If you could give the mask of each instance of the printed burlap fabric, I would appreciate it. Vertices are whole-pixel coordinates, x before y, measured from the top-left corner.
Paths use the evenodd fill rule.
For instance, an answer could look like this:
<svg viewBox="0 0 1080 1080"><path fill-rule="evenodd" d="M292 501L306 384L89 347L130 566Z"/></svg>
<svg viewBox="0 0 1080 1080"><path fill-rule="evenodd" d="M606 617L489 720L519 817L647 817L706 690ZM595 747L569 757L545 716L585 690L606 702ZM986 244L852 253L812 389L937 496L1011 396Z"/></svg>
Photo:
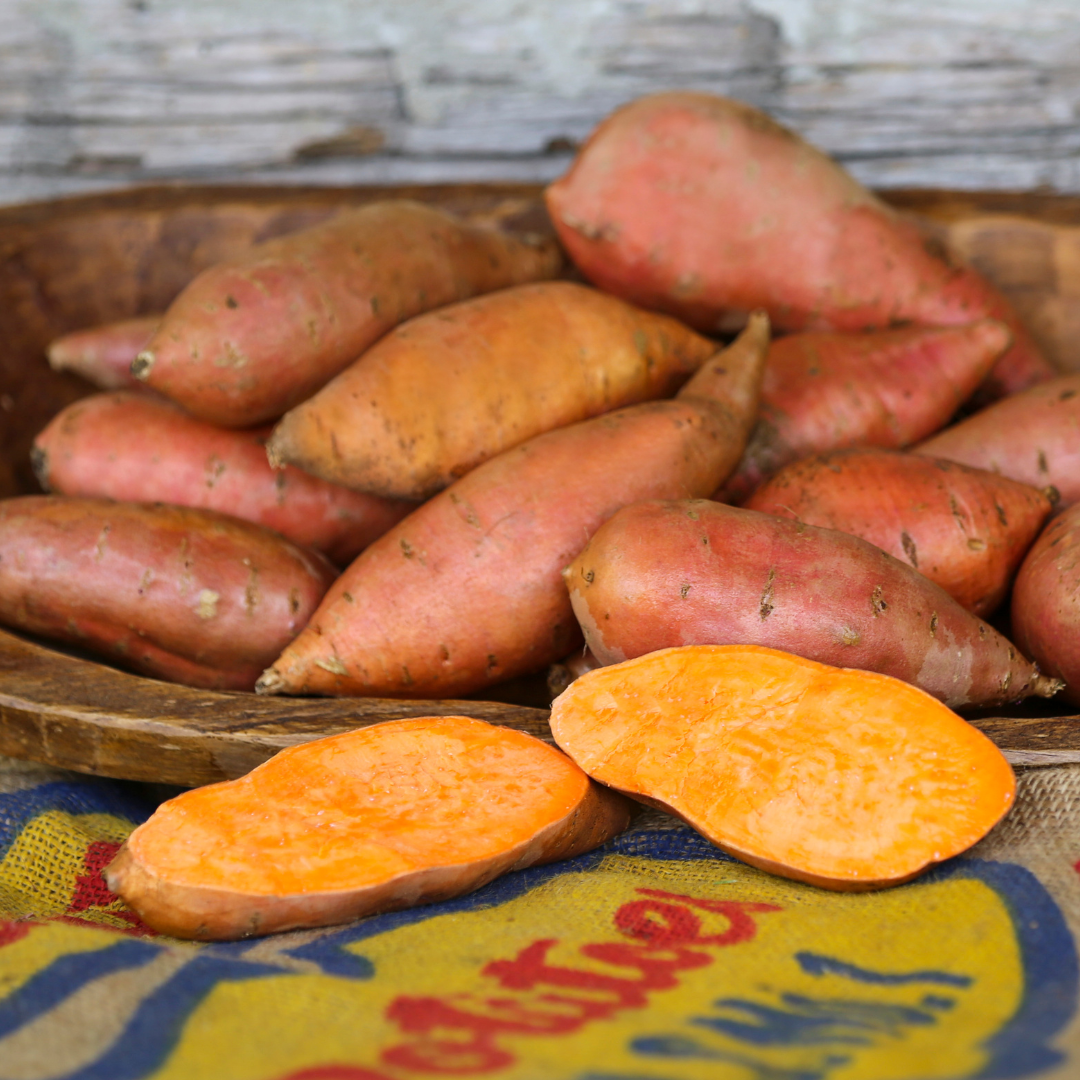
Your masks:
<svg viewBox="0 0 1080 1080"><path fill-rule="evenodd" d="M1080 929L1080 765L1022 770L1018 804L1004 824L974 850L906 886L871 894L835 894L768 876L729 859L672 819L650 813L601 851L567 862L508 875L467 898L327 929L230 944L194 945L157 937L108 892L100 876L125 834L154 807L150 790L0 759L0 1079L5 1080L204 1080L419 1080L436 1077L557 1080L909 1080L1080 1076L1076 934Z"/></svg>

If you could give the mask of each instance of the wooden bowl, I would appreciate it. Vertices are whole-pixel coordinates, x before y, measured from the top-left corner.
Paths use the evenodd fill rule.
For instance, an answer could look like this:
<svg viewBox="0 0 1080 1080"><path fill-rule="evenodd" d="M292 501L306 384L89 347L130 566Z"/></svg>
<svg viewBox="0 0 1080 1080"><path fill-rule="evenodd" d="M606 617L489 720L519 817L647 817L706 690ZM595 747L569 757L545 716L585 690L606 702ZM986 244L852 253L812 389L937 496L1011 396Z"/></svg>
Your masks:
<svg viewBox="0 0 1080 1080"><path fill-rule="evenodd" d="M486 184L414 187L306 188L175 186L149 188L0 209L0 471L0 497L39 491L28 460L31 441L57 411L94 389L73 375L54 373L44 360L47 343L64 333L96 324L161 311L195 273L259 241L316 223L339 211L378 199L406 195L515 231L550 232L537 185ZM549 739L546 709L495 701L409 701L374 699L292 699L196 690L139 677L0 630L0 753L109 777L193 786L241 775L285 746L379 721L408 716L463 713L511 725ZM946 246L971 256L1029 312L1070 285L1055 261L1055 243L1071 243L1080 230L1080 199L943 192L896 192L888 196L896 205L925 215L927 231ZM1080 761L1076 718L977 720L1017 764ZM1048 348L1059 361L1075 345L1071 337Z"/></svg>

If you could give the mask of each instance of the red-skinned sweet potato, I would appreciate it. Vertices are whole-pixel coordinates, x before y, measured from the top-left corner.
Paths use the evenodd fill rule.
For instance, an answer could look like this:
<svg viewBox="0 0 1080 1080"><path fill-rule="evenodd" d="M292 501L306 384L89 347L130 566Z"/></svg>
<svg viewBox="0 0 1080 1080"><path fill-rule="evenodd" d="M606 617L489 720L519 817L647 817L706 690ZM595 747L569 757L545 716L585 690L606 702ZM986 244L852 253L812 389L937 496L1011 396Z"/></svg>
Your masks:
<svg viewBox="0 0 1080 1080"><path fill-rule="evenodd" d="M758 489L744 504L745 508L857 535L917 569L974 614L987 618L1000 605L1019 565L1051 512L1052 503L1045 493L993 473L919 455L876 449L860 449L813 456L788 466Z"/></svg>
<svg viewBox="0 0 1080 1080"><path fill-rule="evenodd" d="M327 222L259 245L240 260L210 268L196 277L170 306L157 333L132 366L133 374L201 419L225 426L245 427L275 419L318 389L392 327L422 312L481 293L556 275L562 260L553 243L528 243L495 230L467 224L437 209L407 199L376 203L340 214Z"/></svg>
<svg viewBox="0 0 1080 1080"><path fill-rule="evenodd" d="M316 478L295 468L271 469L265 452L268 429L222 429L191 417L164 399L124 392L82 398L59 413L35 441L32 453L36 474L44 489L66 495L99 497L140 502L164 502L218 511L274 529L295 543L318 550L342 566L414 509L414 504L348 490Z"/></svg>
<svg viewBox="0 0 1080 1080"><path fill-rule="evenodd" d="M585 275L603 288L643 306L669 312L708 333L740 313L761 307L780 330L885 328L906 322L953 326L989 316L1007 323L1014 335L1013 345L997 364L984 390L989 397L1016 391L1055 374L1003 297L971 269L951 266L930 249L918 229L867 191L837 164L765 114L742 103L702 93L674 92L645 96L617 110L594 131L566 175L547 190L548 209L565 247Z"/></svg>
<svg viewBox="0 0 1080 1080"><path fill-rule="evenodd" d="M601 527L565 572L573 608L592 653L604 664L616 663L664 648L700 644L746 644L778 649L834 666L877 671L916 685L951 707L994 705L1035 695L1052 696L1062 684L1043 676L1003 637L912 568L856 536L703 500L675 502L644 501L620 511Z"/></svg>
<svg viewBox="0 0 1080 1080"><path fill-rule="evenodd" d="M624 829L630 820L626 799L596 784L566 755L525 733L462 716L396 720L286 749L242 778L189 791L165 803L133 833L105 872L106 882L152 927L171 936L204 940L225 940L343 922L380 912L448 899L475 890L503 872L576 856L598 846Z"/></svg>
<svg viewBox="0 0 1080 1080"><path fill-rule="evenodd" d="M999 473L1012 479L1039 488L1054 487L1059 495L1058 509L1062 509L1080 500L1080 373L1059 377L999 401L913 447L915 452Z"/></svg>
<svg viewBox="0 0 1080 1080"><path fill-rule="evenodd" d="M543 667L566 654L581 641L559 573L599 525L622 505L663 493L706 492L734 466L753 422L768 339L767 319L757 315L736 343L706 363L674 400L636 405L541 435L485 463L429 501L365 551L339 578L305 631L260 679L256 689L264 693L349 694L407 697L456 697Z"/></svg>
<svg viewBox="0 0 1080 1080"><path fill-rule="evenodd" d="M337 573L322 556L296 546L270 530L207 510L55 496L27 496L0 501L0 623L94 652L138 673L198 687L236 690L251 689L260 671L303 627Z"/></svg>
<svg viewBox="0 0 1080 1080"><path fill-rule="evenodd" d="M102 390L142 388L142 384L131 372L131 366L137 354L146 347L160 324L162 316L158 314L120 321L67 334L50 343L47 354L50 366L57 371L71 370Z"/></svg>
<svg viewBox="0 0 1080 1080"><path fill-rule="evenodd" d="M506 289L428 313L397 327L313 397L287 413L275 430L267 449L274 463L290 463L334 483L395 498L419 499L431 496L482 462L545 431L644 400L671 395L718 347L670 317L648 312L582 285L569 282L545 282Z"/></svg>
<svg viewBox="0 0 1080 1080"><path fill-rule="evenodd" d="M1013 805L1016 781L1007 762L991 740L923 692L903 682L866 671L838 669L775 650L750 646L700 646L663 650L585 675L552 704L551 727L557 742L595 779L679 816L722 849L764 870L834 890L859 891L899 884L966 849L987 834Z"/></svg>
<svg viewBox="0 0 1080 1080"><path fill-rule="evenodd" d="M1080 505L1074 505L1054 519L1038 538L1025 558L1014 583L1011 608L1012 631L1018 645L1037 662L1047 674L1065 680L1063 696L1074 705L1080 705Z"/></svg>
<svg viewBox="0 0 1080 1080"><path fill-rule="evenodd" d="M910 327L898 330L861 333L799 333L777 340L771 346L763 384L761 416L737 470L718 496L720 501L741 503L761 482L786 465L812 453L857 446L905 447L940 429L972 394L1011 340L1007 327L990 319L966 326L945 328Z"/></svg>

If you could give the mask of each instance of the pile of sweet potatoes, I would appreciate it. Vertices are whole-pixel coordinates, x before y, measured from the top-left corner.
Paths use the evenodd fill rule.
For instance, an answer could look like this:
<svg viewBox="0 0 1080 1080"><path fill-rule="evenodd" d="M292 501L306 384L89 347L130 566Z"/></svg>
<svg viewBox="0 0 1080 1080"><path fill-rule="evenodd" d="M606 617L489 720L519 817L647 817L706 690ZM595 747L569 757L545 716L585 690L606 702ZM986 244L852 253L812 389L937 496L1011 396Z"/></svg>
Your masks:
<svg viewBox="0 0 1080 1080"><path fill-rule="evenodd" d="M680 702L719 693L714 660L736 680L822 696L777 762L821 744L820 725L854 724L836 735L837 754L859 741L856 703L878 693L913 720L893 736L875 727L872 745L923 738L952 707L990 707L1060 690L1080 702L1080 606L1072 548L1080 543L1080 518L1064 508L1080 499L1080 376L1057 376L1005 300L971 267L950 265L928 247L916 223L894 212L813 147L750 106L705 94L664 93L623 106L598 128L546 200L559 243L477 227L414 201L374 202L198 275L163 314L66 336L49 350L52 365L79 371L106 392L66 408L37 439L33 463L48 496L0 502L0 622L64 641L155 677L270 693L442 698L479 693L588 649L591 667L642 662L624 677L590 671L569 687L556 737L587 773L646 802L665 806L757 865L836 888L893 884L980 837L1008 807L1012 783L991 751L956 728L959 759L987 770L978 814L925 851L845 856L810 849L837 827L828 812L798 843L662 794L685 786L643 734L662 672L678 671ZM178 808L136 844L112 878L136 900L150 887L150 840L161 867L180 867L169 847L193 810ZM322 921L281 897L210 920L214 937ZM161 925L202 934L184 896L213 913L216 896L237 891L224 859L216 885L179 874ZM357 881L323 906L343 918L401 902L396 888ZM912 830L934 813L905 803L888 822L848 821L850 829ZM840 781L856 803L876 781L862 749ZM692 783L739 784L754 771L722 756ZM781 814L776 768L763 765L763 820ZM720 647L734 652L649 667L664 650ZM633 720L604 705L622 695L638 700ZM624 817L609 811L589 842L601 842ZM683 722L665 713L661 726L677 745ZM491 876L486 869L456 877L469 889ZM424 885L415 898L450 895L442 884ZM603 731L629 724L617 751ZM586 284L564 280L566 255ZM998 615L1012 592L1012 630ZM415 873L442 883L434 863ZM518 859L514 838L498 867Z"/></svg>

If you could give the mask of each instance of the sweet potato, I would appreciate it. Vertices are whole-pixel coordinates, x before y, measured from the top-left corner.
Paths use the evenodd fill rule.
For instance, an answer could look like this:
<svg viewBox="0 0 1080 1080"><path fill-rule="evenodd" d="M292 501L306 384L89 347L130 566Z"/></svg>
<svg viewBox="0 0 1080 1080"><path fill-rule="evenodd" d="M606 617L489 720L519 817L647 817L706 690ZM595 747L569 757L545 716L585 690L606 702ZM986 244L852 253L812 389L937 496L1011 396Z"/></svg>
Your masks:
<svg viewBox="0 0 1080 1080"><path fill-rule="evenodd" d="M567 174L547 189L548 208L567 252L592 282L637 304L669 312L709 334L742 313L762 306L780 330L885 328L907 322L929 325L959 325L986 316L1008 323L1014 344L996 365L985 391L991 396L1017 391L1055 374L1004 298L970 268L951 266L930 249L918 228L871 194L833 161L763 113L744 104L703 93L673 92L646 96L617 110L594 131Z"/></svg>
<svg viewBox="0 0 1080 1080"><path fill-rule="evenodd" d="M572 282L546 282L503 290L417 317L390 333L310 399L288 412L275 430L267 449L274 464L287 462L330 481L355 489L406 499L426 499L484 461L543 432L633 403L672 394L717 349L715 344L671 318L637 309L621 300Z"/></svg>
<svg viewBox="0 0 1080 1080"><path fill-rule="evenodd" d="M488 461L426 503L370 547L346 571L330 591L308 627L261 678L256 689L263 693L350 694L409 697L451 697L473 692L521 674L540 670L581 642L559 572L582 547L593 530L620 507L643 498L708 492L735 465L753 422L768 336L767 319L760 315L731 347L706 363L674 400L636 405L541 435Z"/></svg>
<svg viewBox="0 0 1080 1080"><path fill-rule="evenodd" d="M250 690L261 669L300 631L336 574L323 557L295 546L270 530L207 510L55 496L27 496L0 501L0 623L47 638L76 645L139 673L202 688Z"/></svg>
<svg viewBox="0 0 1080 1080"><path fill-rule="evenodd" d="M1080 500L1080 373L1060 377L999 401L913 447L916 452L995 472L1038 488L1054 487L1059 495L1058 509L1063 509Z"/></svg>
<svg viewBox="0 0 1080 1080"><path fill-rule="evenodd" d="M57 371L71 370L99 388L105 390L135 388L143 386L130 371L136 355L146 347L160 324L162 316L157 314L112 323L67 334L55 340L48 346L47 353L50 366Z"/></svg>
<svg viewBox="0 0 1080 1080"><path fill-rule="evenodd" d="M225 426L250 426L276 418L317 390L392 327L421 312L488 291L556 275L562 261L553 244L542 242L529 243L491 229L470 225L434 208L406 200L375 203L341 214L318 226L258 245L245 258L208 269L194 279L168 308L161 327L133 365L133 374L199 418Z"/></svg>
<svg viewBox="0 0 1080 1080"><path fill-rule="evenodd" d="M827 666L771 649L748 646L699 646L666 650L583 675L552 706L551 727L557 743L592 777L637 799L676 814L726 852L766 871L834 890L861 891L902 883L964 850L986 835L1013 805L1016 781L1003 755L988 738L924 692L884 675Z"/></svg>
<svg viewBox="0 0 1080 1080"><path fill-rule="evenodd" d="M1065 680L1063 696L1074 705L1080 705L1080 505L1075 505L1053 520L1036 541L1022 564L1014 584L1011 609L1012 630L1018 645L1050 675Z"/></svg>
<svg viewBox="0 0 1080 1080"><path fill-rule="evenodd" d="M105 872L106 882L154 929L173 936L209 940L242 938L295 928L338 923L379 912L443 900L474 890L502 873L585 853L620 832L630 821L626 799L594 783L564 754L527 734L462 716L402 719L288 748L240 779L190 790L163 804L129 839Z"/></svg>
<svg viewBox="0 0 1080 1080"><path fill-rule="evenodd" d="M912 568L856 536L704 500L643 502L625 508L604 524L564 573L572 603L589 647L600 662L608 665L671 646L703 644L744 644L778 648L821 663L876 671L918 686L951 707L994 705L1035 695L1051 697L1062 684L1043 676L1001 635Z"/></svg>
<svg viewBox="0 0 1080 1080"><path fill-rule="evenodd" d="M192 418L164 399L124 392L91 396L74 403L57 415L35 441L32 456L37 476L44 489L67 495L90 496L142 502L164 502L219 511L274 529L295 543L320 551L342 566L413 509L414 504L351 491L316 478L290 466L278 471L271 468L264 448L269 429L223 429Z"/></svg>
<svg viewBox="0 0 1080 1080"><path fill-rule="evenodd" d="M839 451L811 457L787 466L752 495L745 508L857 535L917 569L975 615L986 617L998 608L1021 561L1051 512L1052 503L1045 493L993 473L919 455L876 449Z"/></svg>
<svg viewBox="0 0 1080 1080"><path fill-rule="evenodd" d="M719 497L721 501L740 503L763 481L784 466L809 454L855 446L906 447L943 427L974 391L1010 342L1008 329L991 319L952 328L910 328L854 334L808 332L779 339L771 346L763 384L761 415L742 460Z"/></svg>

